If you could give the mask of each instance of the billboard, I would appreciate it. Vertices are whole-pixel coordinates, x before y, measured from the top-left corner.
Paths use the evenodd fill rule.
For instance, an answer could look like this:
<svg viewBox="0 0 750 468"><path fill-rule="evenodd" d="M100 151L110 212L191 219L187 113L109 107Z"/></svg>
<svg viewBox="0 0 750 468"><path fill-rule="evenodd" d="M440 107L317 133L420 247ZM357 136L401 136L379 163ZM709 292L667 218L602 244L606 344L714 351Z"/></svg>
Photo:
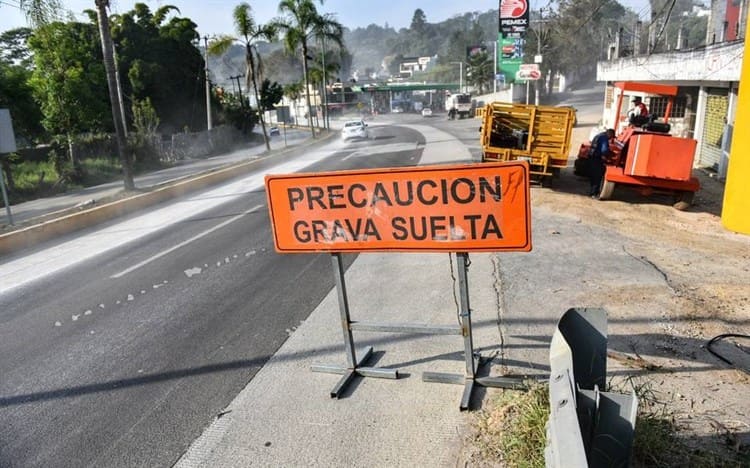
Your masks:
<svg viewBox="0 0 750 468"><path fill-rule="evenodd" d="M529 24L529 5L528 0L500 0L499 15L499 32L505 38L524 38Z"/></svg>
<svg viewBox="0 0 750 468"><path fill-rule="evenodd" d="M516 77L522 63L523 59L525 40L522 38L503 38L500 34L498 40L499 45L498 50L498 60L500 72L504 77L503 81L508 84L516 81Z"/></svg>
<svg viewBox="0 0 750 468"><path fill-rule="evenodd" d="M466 55L467 59L471 58L475 56L483 53L487 53L487 47L483 45L471 45L473 46L468 46L466 49Z"/></svg>

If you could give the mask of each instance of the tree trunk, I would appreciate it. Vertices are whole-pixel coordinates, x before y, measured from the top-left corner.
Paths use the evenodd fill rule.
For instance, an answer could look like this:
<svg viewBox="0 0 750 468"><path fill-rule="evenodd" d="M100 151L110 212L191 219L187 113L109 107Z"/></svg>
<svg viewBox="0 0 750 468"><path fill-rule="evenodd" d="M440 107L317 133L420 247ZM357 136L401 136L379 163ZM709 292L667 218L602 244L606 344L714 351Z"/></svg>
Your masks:
<svg viewBox="0 0 750 468"><path fill-rule="evenodd" d="M124 186L126 190L135 190L131 160L127 150L125 133L117 90L112 43L108 18L106 9L109 5L109 0L95 0L105 69L107 78L109 95L113 119L115 130L118 153L122 166Z"/></svg>
<svg viewBox="0 0 750 468"><path fill-rule="evenodd" d="M308 52L307 45L303 40L302 45L302 59L303 71L305 86L305 93L308 116L308 122L313 138L316 137L314 125L313 126L312 111L309 89L308 69L307 62L307 56Z"/></svg>
<svg viewBox="0 0 750 468"><path fill-rule="evenodd" d="M262 129L265 144L268 151L271 150L264 119L264 110L263 110L258 90L255 69L256 71L254 56L253 58L252 46L248 44L246 47L246 59L249 69L246 73L251 79L255 95L258 114Z"/></svg>

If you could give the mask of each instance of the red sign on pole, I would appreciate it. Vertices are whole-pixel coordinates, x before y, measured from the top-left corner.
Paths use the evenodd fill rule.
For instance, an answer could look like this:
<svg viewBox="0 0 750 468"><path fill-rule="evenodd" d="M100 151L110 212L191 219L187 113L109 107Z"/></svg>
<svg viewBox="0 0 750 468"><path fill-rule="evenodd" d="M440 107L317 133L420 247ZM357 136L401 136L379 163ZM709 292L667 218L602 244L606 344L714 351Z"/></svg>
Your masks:
<svg viewBox="0 0 750 468"><path fill-rule="evenodd" d="M276 250L280 252L338 252L401 251L410 252L531 251L531 225L528 163L520 161L503 163L486 163L466 165L448 165L266 176L266 188Z"/></svg>

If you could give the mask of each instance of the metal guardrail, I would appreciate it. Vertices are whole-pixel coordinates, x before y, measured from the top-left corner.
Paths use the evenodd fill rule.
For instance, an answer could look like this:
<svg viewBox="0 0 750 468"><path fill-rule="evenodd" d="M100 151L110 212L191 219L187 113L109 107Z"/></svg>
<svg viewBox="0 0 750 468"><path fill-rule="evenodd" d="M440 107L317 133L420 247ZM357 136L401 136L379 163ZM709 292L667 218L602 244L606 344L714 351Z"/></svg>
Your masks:
<svg viewBox="0 0 750 468"><path fill-rule="evenodd" d="M550 365L551 373L549 386L550 414L547 426L547 446L545 450L546 467L629 467L630 453L633 440L638 403L635 393L625 395L602 391L606 384L607 337L607 312L602 308L571 308L563 314L553 335L550 347Z"/></svg>

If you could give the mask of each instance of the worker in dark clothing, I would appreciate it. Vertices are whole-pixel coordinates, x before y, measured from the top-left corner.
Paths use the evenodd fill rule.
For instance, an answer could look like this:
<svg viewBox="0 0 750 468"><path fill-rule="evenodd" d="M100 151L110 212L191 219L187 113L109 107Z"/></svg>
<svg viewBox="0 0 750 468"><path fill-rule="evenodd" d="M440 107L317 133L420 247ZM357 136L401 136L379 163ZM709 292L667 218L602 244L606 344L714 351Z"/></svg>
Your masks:
<svg viewBox="0 0 750 468"><path fill-rule="evenodd" d="M589 166L590 188L589 195L593 198L598 198L600 192L605 169L605 159L610 152L610 140L615 137L615 133L613 129L609 129L596 135L592 141L589 151Z"/></svg>
<svg viewBox="0 0 750 468"><path fill-rule="evenodd" d="M635 126L639 126L643 125L647 123L649 119L649 114L647 106L643 103L641 97L637 96L632 99L633 107L628 110L629 123Z"/></svg>

